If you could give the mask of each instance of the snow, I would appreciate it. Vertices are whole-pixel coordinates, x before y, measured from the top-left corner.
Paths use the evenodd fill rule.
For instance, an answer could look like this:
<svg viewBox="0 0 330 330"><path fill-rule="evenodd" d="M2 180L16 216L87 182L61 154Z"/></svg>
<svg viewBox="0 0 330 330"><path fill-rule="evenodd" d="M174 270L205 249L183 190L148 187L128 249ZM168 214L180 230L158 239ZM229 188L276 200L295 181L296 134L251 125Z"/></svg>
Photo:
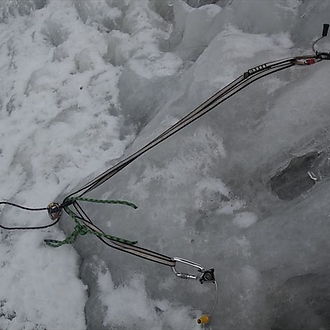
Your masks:
<svg viewBox="0 0 330 330"><path fill-rule="evenodd" d="M137 150L180 119L214 93L251 67L270 61L311 52L311 44L320 34L329 17L330 7L328 0L276 0L272 1L246 0L85 0L1 0L0 5L0 199L32 207L45 207L49 202L58 201L119 160ZM329 203L329 80L330 68L327 62L307 67L295 67L256 82L130 165L86 197L130 200L139 206L137 210L115 205L93 205L82 203L85 210L106 233L139 241L140 246L171 256L183 257L215 270L220 293L219 302L212 315L210 329L327 329L329 324ZM0 329L17 330L70 329L74 330L131 329L201 329L195 319L212 310L215 286L176 278L171 269L111 249L91 235L81 236L74 245L54 249L43 244L45 238L64 239L73 228L72 221L64 215L58 226L39 231L0 231ZM290 200L281 200L268 183L294 159L311 153L317 155L306 173L296 173L297 187L311 172L316 183ZM48 224L50 220L45 212L28 212L5 206L1 209L0 222L9 226L32 226ZM330 41L322 40L316 48L329 51ZM277 189L291 189L289 180L286 186Z"/></svg>
<svg viewBox="0 0 330 330"><path fill-rule="evenodd" d="M171 303L165 300L152 300L149 298L144 285L145 280L140 276L134 277L128 284L115 287L111 278L109 271L104 274L100 273L98 279L98 283L101 293L100 298L106 309L106 315L103 322L104 325L115 326L121 326L131 328L137 327L142 328L163 329L164 325L174 329L182 327L182 319L186 319L190 312L187 307L179 306L172 306ZM185 324L184 329L198 329L192 318Z"/></svg>
<svg viewBox="0 0 330 330"><path fill-rule="evenodd" d="M258 219L256 215L254 213L250 212L243 212L238 214L237 215L233 221L238 227L243 228L247 228L256 223Z"/></svg>
<svg viewBox="0 0 330 330"><path fill-rule="evenodd" d="M86 299L86 286L82 284L78 277L78 259L71 247L66 247L61 251L46 249L41 242L46 236L36 232L30 232L17 237L12 236L4 239L1 245L2 266L1 273L1 329L43 329L46 325L54 329L81 329L85 328L85 322L83 310Z"/></svg>

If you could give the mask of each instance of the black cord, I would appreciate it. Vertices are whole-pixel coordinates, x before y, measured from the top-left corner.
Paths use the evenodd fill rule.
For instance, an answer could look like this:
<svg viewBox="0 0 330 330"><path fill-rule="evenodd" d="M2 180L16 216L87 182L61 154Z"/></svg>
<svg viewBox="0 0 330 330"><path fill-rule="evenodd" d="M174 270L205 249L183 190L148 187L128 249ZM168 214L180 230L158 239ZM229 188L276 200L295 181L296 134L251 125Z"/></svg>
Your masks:
<svg viewBox="0 0 330 330"><path fill-rule="evenodd" d="M59 220L59 218L55 221L49 224L41 226L21 227L8 227L1 224L0 223L0 228L7 230L34 230L45 229L54 226ZM14 203L2 201L1 203L0 201L0 205L7 205L11 206L25 210L30 211L48 211L48 209L47 207L41 208L31 208L19 205Z"/></svg>
<svg viewBox="0 0 330 330"><path fill-rule="evenodd" d="M44 211L46 210L47 212L48 208L47 207L41 208L31 208L19 205L14 203L2 201L1 203L0 201L0 204L13 206L24 210L33 211Z"/></svg>

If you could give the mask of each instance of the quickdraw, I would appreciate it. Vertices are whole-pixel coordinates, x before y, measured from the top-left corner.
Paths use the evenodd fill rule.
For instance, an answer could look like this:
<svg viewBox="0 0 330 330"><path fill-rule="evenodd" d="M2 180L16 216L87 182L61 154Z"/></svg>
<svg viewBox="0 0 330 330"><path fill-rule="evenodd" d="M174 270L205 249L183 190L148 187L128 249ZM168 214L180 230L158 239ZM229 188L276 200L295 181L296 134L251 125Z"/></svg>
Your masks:
<svg viewBox="0 0 330 330"><path fill-rule="evenodd" d="M252 68L245 72L239 77L216 93L175 124L166 130L142 148L102 173L79 189L67 196L61 204L57 203L51 203L45 208L34 209L25 207L9 202L0 202L0 204L15 206L28 211L42 211L47 210L50 217L53 222L44 226L26 227L8 227L0 224L0 228L11 230L41 229L50 227L56 224L60 219L64 210L74 221L76 226L72 234L65 241L46 240L46 243L51 246L56 247L66 244L72 244L77 239L78 235L93 234L105 244L115 249L170 267L175 275L182 279L190 279L197 280L202 284L207 282L215 284L215 302L211 312L200 317L197 322L202 325L208 323L211 315L214 311L218 301L218 288L214 273L214 269L206 269L202 266L194 262L178 257L171 257L137 246L137 241L131 241L116 237L105 233L98 227L91 220L78 202L87 202L117 204L127 205L136 208L134 204L124 201L108 201L83 198L82 196L98 187L145 153L204 115L235 94L252 83L266 76L293 66L308 66L326 60L330 60L330 52L320 52L315 50L316 44L323 38L327 36L329 28L329 24L323 24L322 36L315 41L312 46L314 54L312 55L299 56L266 63ZM183 264L191 267L197 270L197 274L182 273L177 270L177 264ZM76 211L69 209L72 205Z"/></svg>

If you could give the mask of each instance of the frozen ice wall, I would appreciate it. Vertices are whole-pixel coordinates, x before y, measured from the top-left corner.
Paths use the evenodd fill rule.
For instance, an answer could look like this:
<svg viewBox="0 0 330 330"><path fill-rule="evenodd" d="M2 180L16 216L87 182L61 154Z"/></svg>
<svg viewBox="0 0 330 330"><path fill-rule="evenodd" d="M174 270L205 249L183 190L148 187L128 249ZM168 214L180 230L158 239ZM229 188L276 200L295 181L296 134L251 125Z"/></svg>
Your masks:
<svg viewBox="0 0 330 330"><path fill-rule="evenodd" d="M92 197L131 200L140 207L136 211L119 207L85 207L89 214L107 231L129 239L137 239L140 245L171 256L178 255L201 263L207 267L215 267L220 289L219 303L210 325L216 329L306 329L328 327L329 317L326 311L329 290L324 290L329 280L327 257L329 249L328 236L328 151L329 97L327 84L330 69L327 62L316 67L304 69L295 68L256 83L231 99L213 112L139 159L93 193ZM139 18L145 11L131 3L124 16L125 30L131 32L125 36L116 31L110 33L108 54L112 63L123 65L123 72L119 80L121 108L127 123L135 127L138 136L124 154L129 155L248 68L271 60L309 52L311 42L320 32L323 20L311 26L307 36L301 28L310 15L316 15L316 11L329 12L330 6L324 1L312 8L307 3L279 1L271 2L235 1L229 5L199 3L194 6L178 1L167 9L164 3L150 2L149 15L154 19L155 12L167 19L173 17L173 29L167 39L153 45L152 53L142 48L123 61L126 40L146 33L149 20L143 19L144 30L137 29L141 23L125 19L132 12ZM174 278L169 269L108 249L90 237L77 243L77 249L83 257L82 278L90 284L91 294L86 310L89 328L98 329L119 325L125 327L112 298L121 292L124 283L134 291L136 276L144 278L139 290L147 290L153 306L148 315L136 314L136 296L131 292L131 300L121 312L130 320L126 327L155 327L150 318L158 318L166 329L172 328L168 314L174 311L161 307L160 299L206 311L212 307L212 288ZM111 290L106 298L101 286L95 285L99 263L106 266L118 288ZM295 48L294 39L308 50ZM179 328L191 328L190 323L182 323ZM299 158L296 168L287 166ZM105 306L104 314L99 313L101 306Z"/></svg>
<svg viewBox="0 0 330 330"><path fill-rule="evenodd" d="M2 1L0 16L3 42L2 69L6 74L6 86L1 92L1 119L3 136L15 136L1 148L4 162L1 183L15 176L14 184L1 197L31 204L46 203L59 194L58 200L107 168L137 150L181 118L211 95L251 67L273 60L310 53L312 41L320 35L323 23L329 21L330 7L328 0L277 0L273 1L245 0L124 0L99 0L95 1ZM137 211L124 206L82 204L88 214L105 232L139 242L140 246L171 256L179 256L215 269L219 290L219 302L213 314L209 329L273 329L330 329L329 302L329 179L330 174L329 147L329 92L330 63L324 62L310 67L295 67L267 77L251 85L194 123L143 156L86 197L128 200L138 205ZM52 260L73 260L74 266L60 265L60 269L68 270L68 287L76 286L70 296L80 302L75 307L77 329L83 329L80 313L83 307L88 330L123 329L199 329L195 319L212 309L214 286L176 278L169 268L111 249L91 235L80 237L74 245L80 259L79 277L88 288L88 297L76 276L78 258L68 246L53 250L42 245L43 238L63 239L63 233L51 230L35 235L30 254L23 249L30 236L23 233L5 236L1 259L8 263L8 250L20 260L37 251L41 260L43 253L51 253ZM13 329L24 329L17 316L24 310L15 294L3 288L2 315ZM37 320L44 305L35 299L27 317L34 327L52 328L46 319ZM50 299L48 309L68 317L57 328L73 328L67 304L62 308ZM30 275L30 284L41 297L45 284L33 280L33 269L27 261L26 277ZM6 210L2 220L28 223L28 218ZM64 216L59 227L68 235L73 227L72 221ZM13 285L9 278L13 268L4 266L6 285ZM14 285L24 288L22 272L15 263L19 276ZM324 39L317 47L330 51L330 42ZM57 287L66 290L66 283L53 282L55 300ZM53 278L45 260L43 274ZM31 63L26 67L26 52L30 52ZM48 221L40 216L33 222Z"/></svg>

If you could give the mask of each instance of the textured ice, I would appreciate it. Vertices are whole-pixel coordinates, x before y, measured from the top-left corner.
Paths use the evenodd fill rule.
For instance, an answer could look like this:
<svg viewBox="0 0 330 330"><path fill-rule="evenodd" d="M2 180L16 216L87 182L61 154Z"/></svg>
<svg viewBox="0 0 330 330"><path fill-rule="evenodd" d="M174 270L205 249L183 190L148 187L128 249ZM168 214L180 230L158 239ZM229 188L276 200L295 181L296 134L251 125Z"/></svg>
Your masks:
<svg viewBox="0 0 330 330"><path fill-rule="evenodd" d="M320 35L323 23L328 21L330 10L329 0L285 0L264 1L254 0L181 0L13 1L7 0L0 3L0 70L2 85L0 92L0 198L31 206L42 206L69 193L106 168L137 150L181 118L211 95L251 67L272 60L310 53L312 41ZM292 330L329 329L329 174L329 87L330 63L324 62L310 67L295 67L267 77L251 85L197 121L137 160L93 192L88 197L130 200L139 206L137 210L117 205L98 205L82 204L89 215L104 231L120 237L139 241L139 245L170 256L179 256L215 268L220 294L210 325L211 329ZM75 245L52 249L43 244L44 238L63 239L74 227L69 217L63 217L58 228L37 232L1 233L0 256L0 329L87 329L91 330L122 329L199 329L195 319L212 308L214 286L176 278L170 269L111 249L91 235L79 237ZM1 222L10 225L38 225L49 221L44 213L30 214L6 207L1 214ZM324 40L317 47L329 51L330 41Z"/></svg>

